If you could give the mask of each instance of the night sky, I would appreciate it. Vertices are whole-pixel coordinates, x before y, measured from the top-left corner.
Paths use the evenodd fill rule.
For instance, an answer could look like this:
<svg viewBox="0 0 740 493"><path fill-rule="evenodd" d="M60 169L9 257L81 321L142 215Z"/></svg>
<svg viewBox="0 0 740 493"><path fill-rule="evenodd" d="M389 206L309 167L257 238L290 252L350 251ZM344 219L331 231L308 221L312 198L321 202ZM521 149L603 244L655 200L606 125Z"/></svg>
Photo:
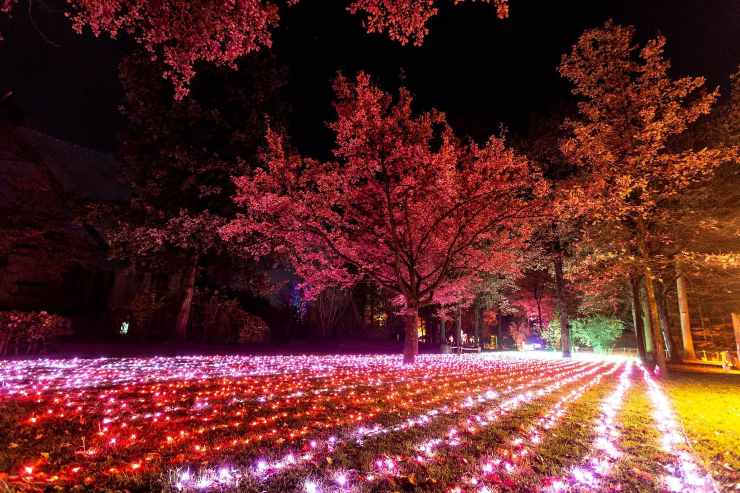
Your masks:
<svg viewBox="0 0 740 493"><path fill-rule="evenodd" d="M323 123L332 118L330 82L338 70L349 74L366 69L387 89L394 89L401 81L416 94L420 108L435 107L446 112L457 131L481 139L505 125L514 133L525 134L533 115L546 115L568 98L568 87L555 71L560 59L585 28L598 26L611 17L619 23L636 25L641 42L661 31L666 37L675 75L705 75L711 84L725 86L740 59L740 0L525 1L511 0L510 19L497 20L493 6L469 2L454 8L451 2L443 2L442 12L430 23L430 33L423 47L401 46L378 35L365 34L359 18L344 11L345 0L303 0L298 6L284 10L280 28L274 33L274 49L279 62L289 69L288 95L294 141L305 153L324 154L332 140ZM51 12L36 2L33 19L45 35L60 46L51 46L34 28L25 9L19 9L10 23L4 20L0 27L6 39L0 51L0 88L14 90L14 103L23 110L25 124L62 139L103 150L114 150L117 133L124 121L117 114L122 92L117 81L117 64L132 46L131 42L76 36L53 0Z"/></svg>

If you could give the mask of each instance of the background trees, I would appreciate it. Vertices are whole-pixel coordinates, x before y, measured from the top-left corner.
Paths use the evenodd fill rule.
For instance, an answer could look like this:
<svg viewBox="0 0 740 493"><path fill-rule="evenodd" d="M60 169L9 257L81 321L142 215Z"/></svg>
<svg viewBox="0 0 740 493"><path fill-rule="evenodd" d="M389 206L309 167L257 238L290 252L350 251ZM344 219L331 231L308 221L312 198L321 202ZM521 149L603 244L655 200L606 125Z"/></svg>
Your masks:
<svg viewBox="0 0 740 493"><path fill-rule="evenodd" d="M120 207L96 210L97 222L103 223L114 256L160 278L168 275L174 288L157 288L157 278L145 282L141 289L179 296L177 300L163 300L176 307L174 334L181 339L187 338L196 288L204 266L212 270L230 262L232 274L200 287L228 291L240 272L247 271L250 278L241 288L257 287L261 283L260 274L247 262L235 258L221 240L217 230L234 214L232 196L235 191L231 177L245 172L245 160L254 157L265 128L264 113L271 113L276 124L280 122L282 109L279 96L283 84L283 72L269 55L254 58L239 70L210 69L203 73L189 96L181 101L173 100L171 89L159 75L156 67L138 57L129 57L120 68L126 97L122 110L129 124L121 137L120 154L126 183L131 191L131 200Z"/></svg>
<svg viewBox="0 0 740 493"><path fill-rule="evenodd" d="M237 180L237 203L245 208L245 214L222 229L225 237L232 240L245 235L254 239L246 248L257 256L276 251L286 256L304 281L304 289L310 297L329 285L347 286L368 278L397 297L395 302L406 315L404 360L412 362L417 351L418 309L431 304L448 305L470 297L480 273L516 269L516 251L527 238L538 215L546 185L525 159L506 148L502 140L492 136L484 146L460 142L446 123L444 115L435 111L413 115L411 94L402 88L397 100L370 83L368 75L360 74L354 82L340 76L335 83L337 120L330 125L336 134L335 161L321 162L289 152L280 134L268 131L268 150L263 159L265 167Z"/></svg>

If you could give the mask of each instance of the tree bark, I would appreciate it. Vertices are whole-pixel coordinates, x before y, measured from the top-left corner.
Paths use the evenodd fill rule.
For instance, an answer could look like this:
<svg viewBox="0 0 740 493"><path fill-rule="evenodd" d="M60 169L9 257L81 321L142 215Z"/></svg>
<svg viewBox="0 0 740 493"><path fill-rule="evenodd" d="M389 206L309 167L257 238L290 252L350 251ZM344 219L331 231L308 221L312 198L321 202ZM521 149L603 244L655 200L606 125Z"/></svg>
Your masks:
<svg viewBox="0 0 740 493"><path fill-rule="evenodd" d="M642 361L645 362L647 357L646 352L645 338L639 293L639 279L636 275L631 275L629 280L630 296L630 302L632 311L633 323L636 337L639 356Z"/></svg>
<svg viewBox="0 0 740 493"><path fill-rule="evenodd" d="M676 266L677 276L676 281L678 302L681 330L683 350L683 358L689 360L696 360L696 356L693 344L693 340L691 332L690 316L689 312L687 292L686 279L682 273L679 266Z"/></svg>
<svg viewBox="0 0 740 493"><path fill-rule="evenodd" d="M458 353L462 353L462 311L461 307L457 307L457 314L455 334L456 343L458 347Z"/></svg>
<svg viewBox="0 0 740 493"><path fill-rule="evenodd" d="M733 313L731 314L736 346L736 350L737 354L738 362L740 362L740 313Z"/></svg>
<svg viewBox="0 0 740 493"><path fill-rule="evenodd" d="M198 262L196 257L193 261L186 280L184 297L176 321L176 335L178 340L184 340L187 336L187 331L191 313L195 282L197 276Z"/></svg>
<svg viewBox="0 0 740 493"><path fill-rule="evenodd" d="M651 255L647 242L647 228L642 219L638 218L637 225L636 238L641 259L643 263L644 275L648 306L648 311L655 353L656 361L663 375L667 375L668 371L665 347L661 332L659 316L654 283L654 276L650 265Z"/></svg>
<svg viewBox="0 0 740 493"><path fill-rule="evenodd" d="M649 266L644 266L645 276L644 278L647 296L648 308L648 312L655 351L656 362L662 374L667 376L668 370L665 350L660 327L660 323L652 270Z"/></svg>
<svg viewBox="0 0 740 493"><path fill-rule="evenodd" d="M643 334L645 342L646 354L651 361L654 360L654 348L652 334L652 329L650 324L649 311L649 306L647 300L647 295L644 283L640 280L639 291L642 319L644 330Z"/></svg>
<svg viewBox="0 0 740 493"><path fill-rule="evenodd" d="M565 282L563 272L563 259L561 251L557 251L554 260L555 281L557 302L561 331L561 345L563 357L571 357L571 352L570 335L567 308L567 304L565 298Z"/></svg>
<svg viewBox="0 0 740 493"><path fill-rule="evenodd" d="M404 364L413 364L418 353L418 309L409 307L409 312L405 318L405 331L403 355L403 360Z"/></svg>
<svg viewBox="0 0 740 493"><path fill-rule="evenodd" d="M674 361L675 355L671 338L670 326L667 315L666 304L666 298L665 289L661 281L660 289L656 290L656 298L661 329L666 355L666 359L670 361Z"/></svg>

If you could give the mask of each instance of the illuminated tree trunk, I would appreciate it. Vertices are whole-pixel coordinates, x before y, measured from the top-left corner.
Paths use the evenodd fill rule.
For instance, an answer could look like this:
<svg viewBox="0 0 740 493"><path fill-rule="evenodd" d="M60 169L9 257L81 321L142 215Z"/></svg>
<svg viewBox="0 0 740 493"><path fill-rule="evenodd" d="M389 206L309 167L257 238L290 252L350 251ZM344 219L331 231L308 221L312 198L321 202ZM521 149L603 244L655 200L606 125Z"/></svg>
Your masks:
<svg viewBox="0 0 740 493"><path fill-rule="evenodd" d="M660 321L654 283L654 276L649 262L651 258L646 239L647 237L647 227L641 219L638 219L637 224L636 237L640 254L643 262L644 276L648 307L648 313L653 342L655 349L655 355L656 361L663 375L667 375L668 371L664 341L661 329Z"/></svg>
<svg viewBox="0 0 740 493"><path fill-rule="evenodd" d="M555 278L557 302L561 331L561 345L563 357L571 357L571 352L570 335L567 308L567 304L565 298L565 284L563 272L563 263L562 252L558 251L555 256L554 261Z"/></svg>
<svg viewBox="0 0 740 493"><path fill-rule="evenodd" d="M652 334L653 343L655 348L655 353L656 361L663 375L667 374L668 370L663 337L661 333L659 315L652 270L649 266L644 266L645 278L644 276L649 311L648 312Z"/></svg>
<svg viewBox="0 0 740 493"><path fill-rule="evenodd" d="M630 296L630 303L632 312L633 322L636 338L639 356L642 361L646 361L646 355L645 334L644 330L639 291L639 279L636 275L631 275L629 280Z"/></svg>
<svg viewBox="0 0 740 493"><path fill-rule="evenodd" d="M418 309L415 307L409 307L409 311L405 318L405 331L403 355L403 360L404 364L413 364L418 353Z"/></svg>
<svg viewBox="0 0 740 493"><path fill-rule="evenodd" d="M661 281L660 288L656 292L656 298L661 329L667 360L674 361L675 353L670 335L671 334L669 321L668 320L666 306L666 296L664 287Z"/></svg>
<svg viewBox="0 0 740 493"><path fill-rule="evenodd" d="M654 346L653 344L652 329L650 324L649 309L647 298L647 293L643 282L639 287L640 293L640 298L642 317L644 332L643 332L645 341L646 353L650 355L654 355ZM655 357L651 356L651 360Z"/></svg>
<svg viewBox="0 0 740 493"><path fill-rule="evenodd" d="M678 304L679 310L684 359L695 360L696 358L691 331L690 318L687 293L686 279L677 264L677 276L676 280Z"/></svg>
<svg viewBox="0 0 740 493"><path fill-rule="evenodd" d="M731 313L736 346L736 350L738 359L740 362L740 313Z"/></svg>
<svg viewBox="0 0 740 493"><path fill-rule="evenodd" d="M457 310L457 314L455 331L455 335L456 343L458 347L458 353L462 353L462 308L458 306Z"/></svg>
<svg viewBox="0 0 740 493"><path fill-rule="evenodd" d="M198 263L196 257L193 261L190 271L186 280L184 297L180 308L176 322L176 335L178 339L182 340L187 337L187 331L191 313L195 282L197 274L197 269Z"/></svg>

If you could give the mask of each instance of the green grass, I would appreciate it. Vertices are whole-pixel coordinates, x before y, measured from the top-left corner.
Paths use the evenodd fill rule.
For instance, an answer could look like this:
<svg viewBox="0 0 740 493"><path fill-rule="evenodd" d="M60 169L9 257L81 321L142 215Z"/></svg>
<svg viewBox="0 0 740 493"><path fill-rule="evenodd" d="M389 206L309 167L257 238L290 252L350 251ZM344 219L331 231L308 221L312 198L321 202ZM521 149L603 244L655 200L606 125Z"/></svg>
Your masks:
<svg viewBox="0 0 740 493"><path fill-rule="evenodd" d="M736 375L675 373L661 383L666 392L671 399L678 418L684 429L698 458L708 467L715 479L723 490L740 490L740 376Z"/></svg>
<svg viewBox="0 0 740 493"><path fill-rule="evenodd" d="M633 385L626 395L623 408L618 417L621 424L621 434L618 447L624 454L617 464L617 470L614 478L627 492L660 491L657 480L664 471L660 463L669 461L660 449L660 439L656 430L652 414L653 409L647 393L647 388L638 373L633 372Z"/></svg>

